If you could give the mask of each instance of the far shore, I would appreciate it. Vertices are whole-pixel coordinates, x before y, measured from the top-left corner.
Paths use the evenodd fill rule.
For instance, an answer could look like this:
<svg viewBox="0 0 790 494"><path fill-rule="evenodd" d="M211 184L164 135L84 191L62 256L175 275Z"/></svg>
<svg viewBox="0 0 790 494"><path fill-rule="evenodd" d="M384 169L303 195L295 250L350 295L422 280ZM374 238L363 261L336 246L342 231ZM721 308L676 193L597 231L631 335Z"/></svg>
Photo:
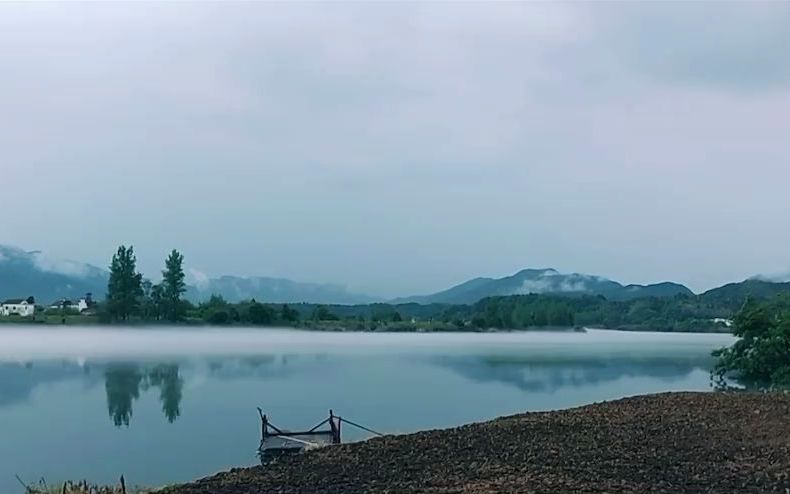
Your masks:
<svg viewBox="0 0 790 494"><path fill-rule="evenodd" d="M383 324L375 329L359 328L354 323L342 321L316 321L306 320L297 325L261 325L257 326L246 324L209 324L202 320L190 320L177 322L153 321L138 321L107 323L94 316L85 316L69 315L64 318L57 316L45 316L33 318L11 317L0 317L0 329L5 325L26 325L56 327L86 327L97 326L119 328L138 328L145 327L166 329L174 327L205 328L236 328L265 330L274 328L324 332L356 332L373 333L377 332L402 333L431 333L454 332L485 333L532 332L585 332L589 329L595 329L630 332L719 333L730 334L732 329L713 324L710 328L691 331L674 331L646 326L622 326L610 328L595 326L539 326L519 328L493 328L459 327L442 323L419 322L415 323L404 322Z"/></svg>

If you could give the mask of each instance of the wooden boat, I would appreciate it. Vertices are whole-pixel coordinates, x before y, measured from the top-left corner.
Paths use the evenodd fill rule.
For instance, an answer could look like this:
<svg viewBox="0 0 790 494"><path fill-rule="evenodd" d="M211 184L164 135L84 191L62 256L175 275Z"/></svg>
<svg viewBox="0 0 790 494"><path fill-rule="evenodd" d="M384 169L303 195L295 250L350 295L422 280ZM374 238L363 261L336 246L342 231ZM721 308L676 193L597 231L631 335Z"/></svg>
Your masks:
<svg viewBox="0 0 790 494"><path fill-rule="evenodd" d="M336 415L330 409L328 417L310 429L303 431L291 431L279 428L271 423L267 415L263 413L262 408L257 408L261 422L261 439L258 451L258 456L262 464L268 464L285 455L300 453L306 449L329 446L341 443L341 429L343 422L378 436L382 434Z"/></svg>

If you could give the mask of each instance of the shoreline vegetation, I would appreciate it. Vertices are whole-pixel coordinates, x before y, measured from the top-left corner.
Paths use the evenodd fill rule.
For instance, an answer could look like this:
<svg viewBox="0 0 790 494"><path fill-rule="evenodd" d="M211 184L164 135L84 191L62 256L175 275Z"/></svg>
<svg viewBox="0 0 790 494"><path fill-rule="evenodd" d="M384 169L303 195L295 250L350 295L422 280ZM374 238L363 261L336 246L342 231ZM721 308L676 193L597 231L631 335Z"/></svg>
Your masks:
<svg viewBox="0 0 790 494"><path fill-rule="evenodd" d="M182 325L287 327L320 331L369 331L412 332L541 330L594 328L635 331L684 332L731 332L732 320L750 295L765 300L775 296L779 288L763 286L764 282L756 281L730 285L698 295L684 293L663 297L654 296L627 300L610 300L601 295L563 294L537 294L492 296L471 304L376 303L352 305L301 303L279 303L251 300L229 302L217 294L196 304L185 299L186 287L182 253L173 250L165 261L161 280L156 284L137 271L134 248L121 245L112 257L106 299L94 302L88 293L85 298L91 301L88 309L81 313L66 306L38 307L35 317L0 316L0 322L63 325L115 324L122 325Z"/></svg>
<svg viewBox="0 0 790 494"><path fill-rule="evenodd" d="M322 332L360 332L427 333L456 332L501 333L525 331L534 332L585 332L589 329L612 329L603 327L561 326L526 327L522 328L492 328L460 327L440 321L424 321L376 322L361 324L357 319L319 320L308 319L294 324L289 324L276 321L271 324L262 325L241 321L237 321L220 324L213 324L200 319L189 319L176 322L161 321L131 320L124 323L109 323L96 316L75 315L66 317L65 321L59 316L39 316L35 318L11 317L0 318L0 330L3 324L15 325L64 326L78 326L82 327L105 326L116 328L161 328L165 330L173 328L207 328L282 329ZM615 330L625 330L620 327Z"/></svg>
<svg viewBox="0 0 790 494"><path fill-rule="evenodd" d="M238 468L189 483L162 488L157 494L238 494L250 492L381 493L448 493L538 492L548 494L574 492L645 493L745 493L786 492L790 487L790 425L790 393L695 393L687 392L646 395L559 411L527 413L459 427L378 438L322 448L289 457L265 467Z"/></svg>

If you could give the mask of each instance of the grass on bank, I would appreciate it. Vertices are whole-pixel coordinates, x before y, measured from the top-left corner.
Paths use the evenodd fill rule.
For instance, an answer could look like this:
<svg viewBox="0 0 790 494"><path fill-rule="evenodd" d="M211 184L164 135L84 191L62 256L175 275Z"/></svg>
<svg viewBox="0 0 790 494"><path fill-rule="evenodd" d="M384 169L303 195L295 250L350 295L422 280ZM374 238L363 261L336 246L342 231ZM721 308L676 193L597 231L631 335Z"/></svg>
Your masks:
<svg viewBox="0 0 790 494"><path fill-rule="evenodd" d="M43 478L37 484L31 485L25 484L18 476L17 478L24 489L24 494L152 494L154 490L145 488L135 487L127 487L122 479L116 486L111 486L92 484L85 480L77 482L67 481L58 485L48 485Z"/></svg>
<svg viewBox="0 0 790 494"><path fill-rule="evenodd" d="M11 324L25 324L58 325L76 325L81 326L99 324L100 322L99 318L95 316L79 315L67 315L63 316L57 315L41 315L37 314L35 317L7 316L0 316L0 324L4 323Z"/></svg>

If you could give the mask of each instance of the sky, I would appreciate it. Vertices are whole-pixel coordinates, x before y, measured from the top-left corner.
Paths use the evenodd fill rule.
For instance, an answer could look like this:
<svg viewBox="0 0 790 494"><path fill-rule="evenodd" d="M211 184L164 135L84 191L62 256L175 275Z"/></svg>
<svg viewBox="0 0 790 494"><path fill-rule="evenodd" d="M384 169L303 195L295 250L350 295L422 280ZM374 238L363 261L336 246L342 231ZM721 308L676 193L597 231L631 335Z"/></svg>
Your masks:
<svg viewBox="0 0 790 494"><path fill-rule="evenodd" d="M602 275L629 284L676 280L698 291L755 275L790 271L790 2L474 3L470 2L192 3L0 3L0 243L105 266L118 244L134 244L140 269L149 276L158 272L169 249L180 249L197 275L257 275L346 284L352 290L382 296L429 293L476 276L502 276L529 267Z"/></svg>

